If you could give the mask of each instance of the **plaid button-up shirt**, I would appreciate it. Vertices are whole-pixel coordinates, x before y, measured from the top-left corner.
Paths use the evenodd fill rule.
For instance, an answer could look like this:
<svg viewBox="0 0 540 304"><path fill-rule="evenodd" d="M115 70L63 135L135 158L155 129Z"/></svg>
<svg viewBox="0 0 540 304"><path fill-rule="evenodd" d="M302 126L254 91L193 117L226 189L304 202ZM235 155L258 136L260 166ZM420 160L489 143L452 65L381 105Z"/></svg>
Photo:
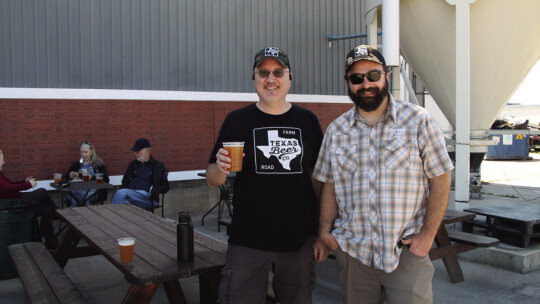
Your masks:
<svg viewBox="0 0 540 304"><path fill-rule="evenodd" d="M423 223L429 191L429 179L439 176L453 169L453 165L448 155L444 137L440 128L431 115L425 109L412 104L396 100L389 94L388 109L383 118L373 127L368 126L358 114L354 107L332 122L326 132L313 175L316 180L334 184L339 215L335 222L333 233L342 250L366 265L373 263L375 268L390 272L397 268L401 251L397 244L401 237L420 232Z"/></svg>

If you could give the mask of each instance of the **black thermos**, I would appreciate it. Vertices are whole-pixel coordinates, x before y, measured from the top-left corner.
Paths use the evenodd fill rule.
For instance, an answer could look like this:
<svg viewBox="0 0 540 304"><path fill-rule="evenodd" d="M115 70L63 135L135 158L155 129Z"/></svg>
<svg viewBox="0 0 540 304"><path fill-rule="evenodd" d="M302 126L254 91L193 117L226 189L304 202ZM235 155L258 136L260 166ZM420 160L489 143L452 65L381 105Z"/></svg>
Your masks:
<svg viewBox="0 0 540 304"><path fill-rule="evenodd" d="M177 227L177 257L179 261L184 262L194 261L194 231L193 224L191 221L191 216L186 212L180 212Z"/></svg>

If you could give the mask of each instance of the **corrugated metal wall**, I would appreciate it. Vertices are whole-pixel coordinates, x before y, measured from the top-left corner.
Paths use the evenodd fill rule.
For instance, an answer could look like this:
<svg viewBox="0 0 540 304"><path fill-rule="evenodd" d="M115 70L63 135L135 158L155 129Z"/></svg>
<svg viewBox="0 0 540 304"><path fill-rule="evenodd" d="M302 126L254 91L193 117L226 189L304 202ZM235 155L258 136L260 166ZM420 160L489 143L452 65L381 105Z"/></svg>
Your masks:
<svg viewBox="0 0 540 304"><path fill-rule="evenodd" d="M334 42L332 48L328 47L328 36L348 35L364 33L362 3L357 0L149 0L0 0L0 87L128 89L197 91L252 92L251 73L254 53L265 46L276 45L288 51L295 77L291 93L302 94L346 94L342 79L344 60L347 51L366 40L357 39Z"/></svg>

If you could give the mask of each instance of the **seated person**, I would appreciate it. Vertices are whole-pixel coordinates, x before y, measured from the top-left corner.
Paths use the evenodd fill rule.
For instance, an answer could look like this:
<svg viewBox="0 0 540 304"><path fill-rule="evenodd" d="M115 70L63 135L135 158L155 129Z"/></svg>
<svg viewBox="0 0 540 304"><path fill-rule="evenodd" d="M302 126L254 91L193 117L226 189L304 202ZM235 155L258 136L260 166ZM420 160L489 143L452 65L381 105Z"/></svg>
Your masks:
<svg viewBox="0 0 540 304"><path fill-rule="evenodd" d="M86 170L91 175L91 179L95 179L95 173L103 173L103 181L108 183L110 181L108 173L103 161L103 160L98 157L92 144L88 142L83 142L80 146L80 150L81 160L73 163L66 174L62 177L68 180L81 180L83 170ZM67 195L72 207L77 207L77 201L81 202L86 193L87 197L89 197L93 195L96 191L95 189L90 189L87 195L85 190L73 190L72 193L76 196L77 200L71 196L71 194ZM107 200L108 194L107 189L99 189L98 192L91 201L87 201L86 205L95 201L102 202Z"/></svg>
<svg viewBox="0 0 540 304"><path fill-rule="evenodd" d="M168 192L169 188L169 184L167 178L167 172L163 164L152 157L151 152L151 146L149 141L144 138L138 138L131 149L135 154L136 160L131 161L122 179L121 188L114 195L110 204L130 203L146 210L150 210L153 203L154 207L158 205L159 194Z"/></svg>
<svg viewBox="0 0 540 304"><path fill-rule="evenodd" d="M30 192L20 192L34 187L38 184L33 177L27 177L25 180L17 182L13 182L5 176L2 170L5 160L2 149L0 152L0 199L17 199L30 200L34 202L33 210L34 212L34 216L41 216L40 227L40 232L41 236L45 241L45 245L47 249L54 249L59 245L53 229L52 220L56 217L55 213L56 205L45 189L39 188Z"/></svg>

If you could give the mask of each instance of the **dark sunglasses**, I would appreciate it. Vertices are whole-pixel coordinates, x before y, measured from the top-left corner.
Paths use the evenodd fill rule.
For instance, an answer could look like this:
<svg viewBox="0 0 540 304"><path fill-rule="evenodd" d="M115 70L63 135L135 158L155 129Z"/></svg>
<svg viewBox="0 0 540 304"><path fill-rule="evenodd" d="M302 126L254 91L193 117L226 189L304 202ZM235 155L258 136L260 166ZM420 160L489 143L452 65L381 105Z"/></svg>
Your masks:
<svg viewBox="0 0 540 304"><path fill-rule="evenodd" d="M254 72L254 73L258 73L261 78L267 78L270 74L271 73L275 76L273 77L279 78L283 77L287 71L283 69L277 69L271 72L267 70L259 70L258 72Z"/></svg>
<svg viewBox="0 0 540 304"><path fill-rule="evenodd" d="M90 146L91 149L93 149L93 145L89 142L81 142L80 146L81 145L83 145L84 144Z"/></svg>
<svg viewBox="0 0 540 304"><path fill-rule="evenodd" d="M365 74L357 73L349 75L345 78L348 80L353 84L356 85L363 83L364 79L364 76L367 77L368 81L373 82L377 81L381 78L381 74L385 74L387 72L383 71L375 70L369 72Z"/></svg>

